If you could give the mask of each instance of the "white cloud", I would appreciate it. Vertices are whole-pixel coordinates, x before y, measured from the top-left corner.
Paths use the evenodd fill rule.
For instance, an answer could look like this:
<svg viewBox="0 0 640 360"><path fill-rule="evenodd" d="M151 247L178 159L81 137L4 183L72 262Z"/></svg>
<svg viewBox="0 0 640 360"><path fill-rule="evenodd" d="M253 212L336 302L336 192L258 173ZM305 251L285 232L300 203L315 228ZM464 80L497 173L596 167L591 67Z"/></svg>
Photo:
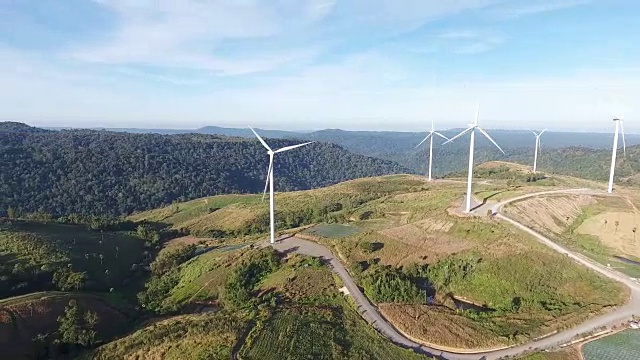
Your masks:
<svg viewBox="0 0 640 360"><path fill-rule="evenodd" d="M588 4L592 1L590 0L556 0L552 1L546 0L528 0L520 2L512 3L508 5L497 7L491 11L500 18L509 19L519 18L524 16L533 15L549 12L567 9Z"/></svg>
<svg viewBox="0 0 640 360"><path fill-rule="evenodd" d="M167 0L154 1L144 0L94 0L98 5L118 16L118 25L105 42L78 47L70 53L71 58L91 63L125 65L145 65L172 68L202 69L215 74L234 75L268 71L278 69L288 64L310 61L324 51L327 44L345 42L364 33L373 38L377 36L385 37L409 31L430 21L468 10L480 8L499 3L505 0L461 0L453 2L428 2L417 0L356 0L345 2L333 0L314 0L265 2L256 0L212 1L185 0L181 1ZM234 55L226 54L220 47L232 41L240 44L244 41L251 41L244 45L239 45ZM262 41L269 45L269 51L263 50L266 46L254 46Z"/></svg>

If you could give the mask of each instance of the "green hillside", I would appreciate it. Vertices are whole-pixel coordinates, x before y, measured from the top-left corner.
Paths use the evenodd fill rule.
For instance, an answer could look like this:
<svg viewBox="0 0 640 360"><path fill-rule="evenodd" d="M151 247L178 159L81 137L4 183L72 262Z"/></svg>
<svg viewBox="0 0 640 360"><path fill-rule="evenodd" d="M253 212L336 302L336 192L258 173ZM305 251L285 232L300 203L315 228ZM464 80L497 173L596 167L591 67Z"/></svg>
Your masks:
<svg viewBox="0 0 640 360"><path fill-rule="evenodd" d="M263 189L269 157L257 140L194 134L173 135L135 134L84 130L39 132L32 128L28 131L15 131L16 124L5 125L0 128L0 159L3 169L0 173L0 211L20 214L41 212L64 216L73 213L103 215L121 215L136 211L156 208L174 202L218 194L239 193L260 193ZM410 171L394 163L351 153L335 145L324 143L314 143L300 150L278 154L275 164L276 190L286 191L316 188L355 178ZM270 140L271 147L278 148L293 144L291 140Z"/></svg>
<svg viewBox="0 0 640 360"><path fill-rule="evenodd" d="M280 193L276 194L277 207L276 211L277 225L280 229L292 228L317 222L328 222L345 221L345 216L365 203L394 194L405 193L428 190L433 187L420 178L409 175L400 175L375 178L358 179L323 188L306 191ZM269 224L268 201L261 202L262 195L222 195L179 203L155 210L138 213L128 217L134 221L150 221L169 225L174 228L191 234L221 237L230 237L267 232Z"/></svg>

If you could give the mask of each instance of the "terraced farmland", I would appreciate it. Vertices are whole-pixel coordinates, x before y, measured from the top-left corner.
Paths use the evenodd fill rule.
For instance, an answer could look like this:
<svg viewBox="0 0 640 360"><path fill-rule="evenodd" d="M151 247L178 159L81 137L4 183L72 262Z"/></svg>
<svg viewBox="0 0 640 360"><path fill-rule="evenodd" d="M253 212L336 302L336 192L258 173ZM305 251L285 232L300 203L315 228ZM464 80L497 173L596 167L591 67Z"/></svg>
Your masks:
<svg viewBox="0 0 640 360"><path fill-rule="evenodd" d="M333 359L346 350L336 344L343 343L345 335L344 330L340 331L342 327L340 319L334 315L330 309L312 308L308 310L290 309L278 313L268 320L264 326L250 342L251 345L244 349L242 358L248 360L270 360L311 358L316 359ZM278 352L273 352L274 348L278 349Z"/></svg>

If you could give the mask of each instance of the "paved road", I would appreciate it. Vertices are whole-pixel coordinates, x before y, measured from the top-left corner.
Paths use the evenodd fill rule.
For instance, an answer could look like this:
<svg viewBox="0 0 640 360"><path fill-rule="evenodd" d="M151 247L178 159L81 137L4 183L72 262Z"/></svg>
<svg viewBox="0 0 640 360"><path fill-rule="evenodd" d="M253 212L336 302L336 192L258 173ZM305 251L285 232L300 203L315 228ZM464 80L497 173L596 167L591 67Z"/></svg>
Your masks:
<svg viewBox="0 0 640 360"><path fill-rule="evenodd" d="M453 353L418 344L399 333L378 311L369 301L355 283L340 261L334 257L330 250L319 244L293 237L280 240L272 246L279 251L288 252L294 252L323 258L329 262L331 268L342 280L357 305L358 311L362 317L382 334L396 344L425 354L439 356L445 359L456 360L489 360L518 355L528 350L551 348L570 341L579 335L601 327L623 322L629 319L634 315L640 315L640 285L626 276L571 252L523 225L499 213L503 206L512 202L532 197L558 193L589 193L588 189L569 189L571 190L549 191L524 195L493 205L492 208L497 217L532 235L544 244L559 252L568 256L580 264L589 268L607 277L625 284L631 289L631 299L629 303L609 313L591 319L575 327L542 339L519 346L501 350L472 354Z"/></svg>

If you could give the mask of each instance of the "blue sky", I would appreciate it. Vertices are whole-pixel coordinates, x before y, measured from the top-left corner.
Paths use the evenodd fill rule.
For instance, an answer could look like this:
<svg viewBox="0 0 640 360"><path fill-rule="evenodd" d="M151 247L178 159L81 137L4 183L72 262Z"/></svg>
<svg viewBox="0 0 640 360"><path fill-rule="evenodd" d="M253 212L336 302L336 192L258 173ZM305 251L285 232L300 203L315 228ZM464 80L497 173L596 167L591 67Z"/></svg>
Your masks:
<svg viewBox="0 0 640 360"><path fill-rule="evenodd" d="M488 128L548 128L558 130L607 130L613 127L610 119L615 113L625 117L627 132L640 132L640 46L640 3L633 0L469 0L443 1L411 0L172 0L13 0L0 3L0 119L23 121L36 126L190 128L211 125L295 129L337 128L383 130L424 130L433 118L440 128L462 127L472 119L476 101L482 101L481 124Z"/></svg>

